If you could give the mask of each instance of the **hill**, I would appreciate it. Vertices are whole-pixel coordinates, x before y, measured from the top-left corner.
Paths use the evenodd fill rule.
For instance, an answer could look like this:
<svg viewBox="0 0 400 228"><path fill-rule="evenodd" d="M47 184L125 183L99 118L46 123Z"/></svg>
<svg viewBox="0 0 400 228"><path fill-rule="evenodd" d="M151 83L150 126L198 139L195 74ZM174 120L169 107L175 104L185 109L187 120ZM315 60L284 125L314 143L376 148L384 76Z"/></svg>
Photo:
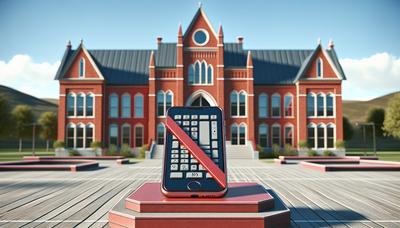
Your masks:
<svg viewBox="0 0 400 228"><path fill-rule="evenodd" d="M400 92L394 92L396 93L392 93L366 101L358 101L350 100L348 101L344 100L343 103L343 115L349 118L349 119L352 123L359 122L364 122L366 118L369 109L377 107L378 108L382 108L386 109L388 103L391 98L400 93Z"/></svg>
<svg viewBox="0 0 400 228"><path fill-rule="evenodd" d="M36 117L41 116L39 115L43 112L50 111L57 112L57 105L51 102L37 98L14 89L1 85L0 86L0 94L4 96L5 96L9 103L11 109L18 105L27 105L31 107L35 116Z"/></svg>

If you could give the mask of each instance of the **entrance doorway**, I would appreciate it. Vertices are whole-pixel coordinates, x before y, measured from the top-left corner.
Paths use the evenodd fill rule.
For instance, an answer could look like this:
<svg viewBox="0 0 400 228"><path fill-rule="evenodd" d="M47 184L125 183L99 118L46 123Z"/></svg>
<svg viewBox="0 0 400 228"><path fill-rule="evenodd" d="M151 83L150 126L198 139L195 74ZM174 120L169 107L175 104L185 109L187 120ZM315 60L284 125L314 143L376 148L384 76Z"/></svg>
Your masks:
<svg viewBox="0 0 400 228"><path fill-rule="evenodd" d="M217 103L213 96L207 92L201 89L192 93L188 98L186 102L186 106L197 107L202 107L217 106Z"/></svg>
<svg viewBox="0 0 400 228"><path fill-rule="evenodd" d="M209 107L210 105L206 99L203 97L201 96L199 97L192 102L190 106L195 107Z"/></svg>

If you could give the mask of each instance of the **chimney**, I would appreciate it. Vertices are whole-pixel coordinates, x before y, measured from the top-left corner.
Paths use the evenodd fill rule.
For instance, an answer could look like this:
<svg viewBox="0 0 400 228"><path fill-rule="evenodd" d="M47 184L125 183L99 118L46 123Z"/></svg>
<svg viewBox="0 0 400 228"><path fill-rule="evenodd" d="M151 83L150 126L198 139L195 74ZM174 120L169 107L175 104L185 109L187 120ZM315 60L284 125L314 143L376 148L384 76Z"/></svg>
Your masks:
<svg viewBox="0 0 400 228"><path fill-rule="evenodd" d="M243 36L238 36L237 39L237 43L239 44L243 44L243 40L244 40Z"/></svg>
<svg viewBox="0 0 400 228"><path fill-rule="evenodd" d="M328 45L328 49L330 50L334 48L334 43L332 39L330 39Z"/></svg>
<svg viewBox="0 0 400 228"><path fill-rule="evenodd" d="M163 37L159 36L157 38L157 44L163 43L162 42L162 38Z"/></svg>

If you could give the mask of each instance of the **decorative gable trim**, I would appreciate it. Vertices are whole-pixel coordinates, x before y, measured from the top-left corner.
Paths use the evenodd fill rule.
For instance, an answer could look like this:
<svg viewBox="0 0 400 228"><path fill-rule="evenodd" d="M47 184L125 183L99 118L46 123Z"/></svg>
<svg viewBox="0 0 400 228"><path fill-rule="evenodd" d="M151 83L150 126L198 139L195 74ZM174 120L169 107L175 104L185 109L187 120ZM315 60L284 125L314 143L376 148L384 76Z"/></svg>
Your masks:
<svg viewBox="0 0 400 228"><path fill-rule="evenodd" d="M218 40L218 36L209 20L207 16L203 10L201 6L200 6L198 10L192 20L185 32L184 35L185 39L187 35L192 29L192 28L200 15L202 15L203 16L205 20L207 25L209 26L211 31L214 36L215 39Z"/></svg>

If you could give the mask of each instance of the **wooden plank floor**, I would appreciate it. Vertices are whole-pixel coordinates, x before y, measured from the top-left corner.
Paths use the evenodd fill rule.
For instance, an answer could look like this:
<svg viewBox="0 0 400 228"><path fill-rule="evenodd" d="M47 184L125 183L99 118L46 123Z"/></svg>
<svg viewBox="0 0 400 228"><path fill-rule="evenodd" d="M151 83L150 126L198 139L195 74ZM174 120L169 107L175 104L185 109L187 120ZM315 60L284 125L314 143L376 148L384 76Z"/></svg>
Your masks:
<svg viewBox="0 0 400 228"><path fill-rule="evenodd" d="M295 165L281 166L265 162L248 160L229 160L229 181L234 182L242 181L249 182L257 182L275 191L291 209L292 227L400 227L400 172L340 172L322 173ZM129 165L119 166L109 161L101 162L102 169L74 173L61 171L19 172L0 172L0 227L107 227L107 213L120 199L128 193L147 181L161 181L161 160L151 160Z"/></svg>

